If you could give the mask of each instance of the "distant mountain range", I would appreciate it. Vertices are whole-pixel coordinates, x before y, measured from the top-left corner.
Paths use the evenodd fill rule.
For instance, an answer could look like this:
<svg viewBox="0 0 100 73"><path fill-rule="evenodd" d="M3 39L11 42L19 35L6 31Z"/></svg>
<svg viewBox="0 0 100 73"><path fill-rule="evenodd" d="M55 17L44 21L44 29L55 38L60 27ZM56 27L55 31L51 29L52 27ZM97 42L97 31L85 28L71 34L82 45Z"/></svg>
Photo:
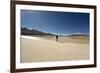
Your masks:
<svg viewBox="0 0 100 73"><path fill-rule="evenodd" d="M68 37L78 37L76 36L81 37L89 37L89 35L84 33L76 33L68 35Z"/></svg>
<svg viewBox="0 0 100 73"><path fill-rule="evenodd" d="M21 34L24 35L52 35L53 36L55 34L47 33L34 29L29 29L25 27L21 27Z"/></svg>
<svg viewBox="0 0 100 73"><path fill-rule="evenodd" d="M57 36L54 34L44 32L34 29L29 29L25 27L21 27L21 34L24 35L44 35ZM80 33L72 33L74 34L66 35L67 38L68 37L78 37L76 36L81 37L89 37L89 35L88 34ZM65 37L65 36L61 35L57 35L60 36Z"/></svg>

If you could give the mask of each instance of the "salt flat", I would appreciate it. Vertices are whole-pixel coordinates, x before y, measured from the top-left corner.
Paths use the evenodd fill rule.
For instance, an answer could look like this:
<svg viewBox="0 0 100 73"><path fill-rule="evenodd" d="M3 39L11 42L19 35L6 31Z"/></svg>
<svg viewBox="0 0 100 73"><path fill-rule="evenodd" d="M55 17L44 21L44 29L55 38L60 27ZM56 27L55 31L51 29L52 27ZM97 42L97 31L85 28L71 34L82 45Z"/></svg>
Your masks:
<svg viewBox="0 0 100 73"><path fill-rule="evenodd" d="M62 37L60 38L62 39L57 42L55 41L55 37L42 37L30 36L32 37L28 36L30 37L25 36L21 36L21 61L22 63L31 62L40 62L55 61L60 61L75 60L85 60L89 59L89 43L85 42L86 43L74 43L77 41L76 39L73 43L72 39L71 42L70 42L68 37ZM81 40L77 40L80 41L84 41L84 39L79 39ZM85 39L86 41L89 39ZM60 41L62 40L63 38L63 41ZM68 43L67 41L68 39Z"/></svg>

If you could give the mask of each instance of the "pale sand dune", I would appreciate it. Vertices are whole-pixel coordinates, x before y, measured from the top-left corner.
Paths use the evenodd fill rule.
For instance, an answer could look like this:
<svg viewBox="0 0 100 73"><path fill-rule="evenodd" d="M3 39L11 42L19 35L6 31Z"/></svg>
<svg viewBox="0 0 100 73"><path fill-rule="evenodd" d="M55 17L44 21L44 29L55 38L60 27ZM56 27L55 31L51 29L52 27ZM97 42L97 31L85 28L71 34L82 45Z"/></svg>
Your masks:
<svg viewBox="0 0 100 73"><path fill-rule="evenodd" d="M21 61L22 63L27 62L38 62L53 61L60 61L75 60L84 60L89 59L89 44L87 43L80 44L78 43L73 43L69 42L71 43L66 42L60 43L62 42L57 42L54 40L49 40L39 37L32 37L28 38L24 36L21 36Z"/></svg>

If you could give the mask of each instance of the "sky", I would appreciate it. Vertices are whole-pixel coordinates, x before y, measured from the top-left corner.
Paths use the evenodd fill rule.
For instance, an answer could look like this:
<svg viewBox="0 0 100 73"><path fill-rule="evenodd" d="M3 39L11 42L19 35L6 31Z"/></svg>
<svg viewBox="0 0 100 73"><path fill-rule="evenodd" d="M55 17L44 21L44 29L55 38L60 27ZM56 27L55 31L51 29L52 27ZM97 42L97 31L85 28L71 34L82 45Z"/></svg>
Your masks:
<svg viewBox="0 0 100 73"><path fill-rule="evenodd" d="M61 12L51 11L47 11L31 10L21 10L21 27L26 27L30 29L34 29L45 32L54 34L59 35L67 35L75 33L82 33L89 34L89 13L85 13L71 12Z"/></svg>

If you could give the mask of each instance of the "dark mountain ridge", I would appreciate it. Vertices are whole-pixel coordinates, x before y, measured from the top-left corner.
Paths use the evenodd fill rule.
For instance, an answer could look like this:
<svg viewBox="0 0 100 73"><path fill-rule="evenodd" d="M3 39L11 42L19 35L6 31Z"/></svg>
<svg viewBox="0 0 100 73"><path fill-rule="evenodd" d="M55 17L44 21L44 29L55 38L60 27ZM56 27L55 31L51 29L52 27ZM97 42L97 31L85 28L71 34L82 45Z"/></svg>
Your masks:
<svg viewBox="0 0 100 73"><path fill-rule="evenodd" d="M55 34L47 33L34 29L29 29L25 27L21 27L21 34L24 35L52 35L53 36Z"/></svg>

